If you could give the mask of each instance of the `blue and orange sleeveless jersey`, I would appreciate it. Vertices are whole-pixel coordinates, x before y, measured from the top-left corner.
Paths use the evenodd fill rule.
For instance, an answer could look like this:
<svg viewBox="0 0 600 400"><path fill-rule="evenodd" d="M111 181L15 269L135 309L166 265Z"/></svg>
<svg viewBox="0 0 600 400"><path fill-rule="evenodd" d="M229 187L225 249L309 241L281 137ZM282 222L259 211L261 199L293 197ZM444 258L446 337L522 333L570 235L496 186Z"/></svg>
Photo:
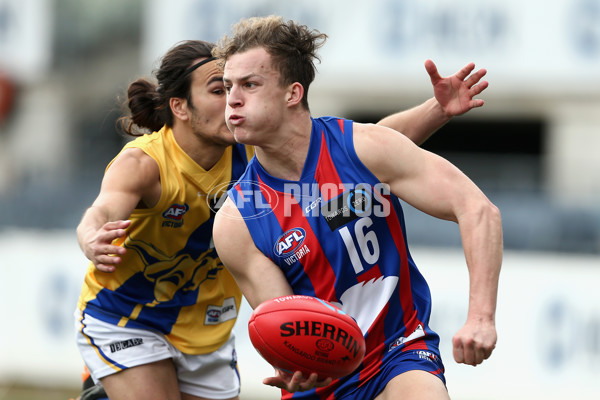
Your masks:
<svg viewBox="0 0 600 400"><path fill-rule="evenodd" d="M159 131L139 137L125 145L124 149L135 147L142 150L156 161L160 169L161 195L157 204L151 209L135 209L129 218L132 222L124 239L117 239L115 243L128 249L114 272L105 274L89 262L78 305L82 313L119 326L153 330L163 333L176 348L187 354L204 354L217 350L228 340L241 304L241 293L235 281L217 256L212 240L212 229L216 208L229 187L241 176L253 154L253 148L237 145L228 147L219 161L208 171L199 166L179 147L170 128L165 127ZM85 325L81 331L85 336Z"/></svg>
<svg viewBox="0 0 600 400"><path fill-rule="evenodd" d="M243 176L229 192L229 197L235 202L243 217L256 246L283 271L295 294L314 296L337 304L357 321L366 339L367 350L363 363L354 373L312 393L294 393L293 398L338 399L373 378L395 354L409 350L429 350L438 355L439 336L429 328L431 298L428 286L409 253L403 214L400 202L360 161L354 149L352 121L330 117L312 119L312 136L308 155L300 181L285 181L269 175L254 156ZM290 394L284 394L284 398L292 398Z"/></svg>

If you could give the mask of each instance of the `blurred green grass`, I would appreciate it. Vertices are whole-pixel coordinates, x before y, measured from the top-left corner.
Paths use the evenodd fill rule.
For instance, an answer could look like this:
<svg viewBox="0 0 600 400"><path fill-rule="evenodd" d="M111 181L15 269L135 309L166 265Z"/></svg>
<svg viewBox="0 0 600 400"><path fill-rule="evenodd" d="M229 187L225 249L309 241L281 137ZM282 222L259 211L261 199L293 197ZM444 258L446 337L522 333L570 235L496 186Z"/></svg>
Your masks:
<svg viewBox="0 0 600 400"><path fill-rule="evenodd" d="M20 384L9 385L5 384L0 384L0 400L64 400L75 399L80 393L82 387L67 387L61 388L51 387L39 387ZM265 400L264 396L254 395L247 392L245 396L242 392L241 398L244 400ZM278 398L278 396L272 398Z"/></svg>
<svg viewBox="0 0 600 400"><path fill-rule="evenodd" d="M66 388L25 386L21 384L9 385L3 384L5 385L0 385L0 400L67 400L76 398L79 395L81 388L79 387Z"/></svg>

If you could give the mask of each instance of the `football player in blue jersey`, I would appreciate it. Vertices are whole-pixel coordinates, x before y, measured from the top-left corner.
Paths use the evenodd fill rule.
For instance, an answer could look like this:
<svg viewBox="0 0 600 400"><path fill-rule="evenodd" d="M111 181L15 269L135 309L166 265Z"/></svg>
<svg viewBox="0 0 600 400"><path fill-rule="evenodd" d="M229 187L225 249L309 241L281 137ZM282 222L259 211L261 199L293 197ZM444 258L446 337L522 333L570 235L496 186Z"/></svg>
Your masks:
<svg viewBox="0 0 600 400"><path fill-rule="evenodd" d="M454 360L475 367L491 355L497 340L495 317L499 276L503 250L502 226L499 210L468 177L446 160L417 146L404 135L380 125L358 123L338 117L312 117L306 95L315 75L317 52L327 36L293 21L270 17L242 19L212 52L224 66L224 80L227 93L226 121L237 142L255 146L255 155L242 177L228 192L228 198L217 214L213 234L214 243L223 263L231 271L251 306L255 307L271 298L295 294L314 296L335 303L356 320L364 334L367 348L363 364L355 371L342 379L318 381L316 373L304 378L299 371L292 374L277 370L275 376L264 379L265 384L282 388L282 399L448 399L438 336L429 325L431 302L429 288L409 252L401 200L432 216L458 223L470 280L468 319L452 339ZM283 255L276 244L286 239L289 232L301 232ZM468 92L477 93L476 78L467 78ZM305 204L317 206L308 213Z"/></svg>

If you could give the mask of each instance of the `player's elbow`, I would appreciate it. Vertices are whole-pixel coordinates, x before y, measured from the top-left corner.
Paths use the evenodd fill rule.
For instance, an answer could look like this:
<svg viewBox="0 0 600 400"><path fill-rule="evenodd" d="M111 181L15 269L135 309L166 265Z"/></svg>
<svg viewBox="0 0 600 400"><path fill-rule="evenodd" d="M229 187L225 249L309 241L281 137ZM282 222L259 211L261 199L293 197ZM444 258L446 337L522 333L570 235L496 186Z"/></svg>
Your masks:
<svg viewBox="0 0 600 400"><path fill-rule="evenodd" d="M499 226L501 226L502 222L501 213L499 208L494 204L490 201L486 199L485 204L483 207L485 215L487 216L488 220L489 220L493 223Z"/></svg>
<svg viewBox="0 0 600 400"><path fill-rule="evenodd" d="M496 227L497 229L501 229L502 222L501 221L501 213L498 207L483 195L477 198L473 198L468 202L464 204L456 214L458 223L470 221L478 225L482 224L491 227Z"/></svg>
<svg viewBox="0 0 600 400"><path fill-rule="evenodd" d="M484 198L477 202L473 209L471 210L476 217L476 220L494 230L501 232L502 230L502 221L500 209L488 199L484 197Z"/></svg>

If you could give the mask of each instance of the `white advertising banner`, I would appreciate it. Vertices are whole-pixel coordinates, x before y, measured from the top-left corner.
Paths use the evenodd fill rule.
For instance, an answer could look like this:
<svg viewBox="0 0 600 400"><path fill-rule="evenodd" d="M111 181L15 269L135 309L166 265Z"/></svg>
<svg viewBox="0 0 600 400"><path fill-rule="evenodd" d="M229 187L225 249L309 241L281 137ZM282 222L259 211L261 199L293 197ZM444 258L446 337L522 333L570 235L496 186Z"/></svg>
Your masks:
<svg viewBox="0 0 600 400"><path fill-rule="evenodd" d="M473 0L431 0L427 1L391 0L358 1L354 0L305 0L301 2L272 0L226 0L217 2L206 0L183 0L174 8L171 1L153 0L148 3L143 40L143 66L144 70L177 41L187 39L215 41L230 31L230 26L241 18L274 14L298 21L327 34L330 38L321 51L322 58L318 78L320 88L351 85L353 89L390 90L398 78L407 89L429 89L429 83L422 63L429 57L436 62L443 75L449 75L470 61L488 69L488 76L497 92L517 90L524 93L534 89L540 94L597 94L600 84L600 0L489 0L484 2Z"/></svg>

